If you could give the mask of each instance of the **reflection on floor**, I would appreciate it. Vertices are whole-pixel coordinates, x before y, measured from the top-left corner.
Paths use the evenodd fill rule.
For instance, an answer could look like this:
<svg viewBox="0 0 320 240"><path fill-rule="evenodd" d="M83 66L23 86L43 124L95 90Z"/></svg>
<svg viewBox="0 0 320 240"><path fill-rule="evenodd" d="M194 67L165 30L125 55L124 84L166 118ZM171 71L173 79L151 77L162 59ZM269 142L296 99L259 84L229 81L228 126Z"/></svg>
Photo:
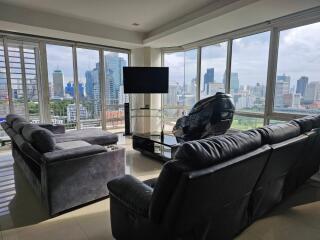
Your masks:
<svg viewBox="0 0 320 240"><path fill-rule="evenodd" d="M0 239L29 240L45 239L46 240L91 239L95 240L106 239L112 239L110 219L109 199L101 201L64 214L54 218L49 219L39 200L34 194L31 188L26 181L19 168L14 166L9 147L0 149L0 224L1 230ZM288 239L319 239L320 233L320 181L316 179L309 181L303 186L289 199L271 213L270 216L258 221L247 229L236 238L240 240L257 239L269 240ZM132 149L130 138L119 135L120 140L118 144L125 147L127 151L126 160L126 172L135 176L142 180L155 177L159 174L161 167L161 163L144 156Z"/></svg>

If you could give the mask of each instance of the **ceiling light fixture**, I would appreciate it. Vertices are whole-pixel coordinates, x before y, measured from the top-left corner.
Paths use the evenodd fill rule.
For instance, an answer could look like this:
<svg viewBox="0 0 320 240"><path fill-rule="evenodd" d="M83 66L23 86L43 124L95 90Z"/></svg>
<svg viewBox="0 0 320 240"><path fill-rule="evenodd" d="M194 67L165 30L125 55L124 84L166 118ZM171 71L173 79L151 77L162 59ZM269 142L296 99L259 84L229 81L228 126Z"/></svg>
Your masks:
<svg viewBox="0 0 320 240"><path fill-rule="evenodd" d="M131 25L135 26L139 26L140 24L138 23L134 23Z"/></svg>

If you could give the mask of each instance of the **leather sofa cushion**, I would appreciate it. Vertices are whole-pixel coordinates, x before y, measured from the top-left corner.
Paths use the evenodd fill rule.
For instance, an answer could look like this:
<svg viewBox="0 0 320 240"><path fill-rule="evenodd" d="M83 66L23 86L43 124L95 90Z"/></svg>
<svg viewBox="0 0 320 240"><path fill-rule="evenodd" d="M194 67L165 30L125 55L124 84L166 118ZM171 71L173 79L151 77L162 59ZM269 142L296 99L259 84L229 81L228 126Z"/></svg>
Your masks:
<svg viewBox="0 0 320 240"><path fill-rule="evenodd" d="M196 168L201 168L211 166L249 152L258 148L262 145L262 141L261 136L256 130L249 130L251 131L246 131L228 135L222 135L200 140L187 142L183 144L179 147L175 156L176 158L187 162L192 166Z"/></svg>
<svg viewBox="0 0 320 240"><path fill-rule="evenodd" d="M22 134L25 140L26 140L37 150L41 153L52 152L55 148L55 146L56 142L53 134L48 130L40 127L36 125L28 124L26 124L22 130Z"/></svg>
<svg viewBox="0 0 320 240"><path fill-rule="evenodd" d="M290 122L292 123L283 123L270 125L257 129L257 131L261 134L263 143L266 144L273 144L277 143L296 137L300 135L300 128L298 124L294 122Z"/></svg>
<svg viewBox="0 0 320 240"><path fill-rule="evenodd" d="M304 133L312 130L313 128L314 122L316 121L314 116L306 116L306 117L295 119L289 122L291 123L295 123L299 125L301 132L302 133Z"/></svg>
<svg viewBox="0 0 320 240"><path fill-rule="evenodd" d="M318 115L313 116L313 122L312 120L313 124L313 128L320 128L320 114Z"/></svg>
<svg viewBox="0 0 320 240"><path fill-rule="evenodd" d="M8 114L6 117L6 121L10 127L11 125L12 127L13 122L17 119L24 120L22 121L26 121L24 118L16 114Z"/></svg>
<svg viewBox="0 0 320 240"><path fill-rule="evenodd" d="M21 134L23 128L26 124L30 124L23 119L20 118L16 119L14 122L13 120L12 127L16 133Z"/></svg>

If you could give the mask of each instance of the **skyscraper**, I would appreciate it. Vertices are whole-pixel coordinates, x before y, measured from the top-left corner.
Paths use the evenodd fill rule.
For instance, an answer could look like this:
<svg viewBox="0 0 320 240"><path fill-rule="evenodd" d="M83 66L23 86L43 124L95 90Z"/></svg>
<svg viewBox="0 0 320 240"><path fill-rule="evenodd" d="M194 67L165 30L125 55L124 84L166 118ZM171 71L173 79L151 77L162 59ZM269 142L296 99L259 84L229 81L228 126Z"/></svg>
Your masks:
<svg viewBox="0 0 320 240"><path fill-rule="evenodd" d="M275 90L275 107L284 107L284 95L289 94L290 92L290 77L284 74L282 75L277 76L277 78Z"/></svg>
<svg viewBox="0 0 320 240"><path fill-rule="evenodd" d="M305 93L304 102L306 103L310 103L310 104L320 100L320 82L310 82L307 86Z"/></svg>
<svg viewBox="0 0 320 240"><path fill-rule="evenodd" d="M201 91L205 92L206 95L209 95L209 85L210 83L214 83L214 68L209 68L206 71L205 75L204 73L204 83L203 90Z"/></svg>
<svg viewBox="0 0 320 240"><path fill-rule="evenodd" d="M126 61L121 56L120 58L118 53L109 53L105 56L106 68L106 75L107 79L106 84L106 88L107 104L110 105L115 105L119 104L119 98L118 100L119 95L120 87L123 83L123 67L127 65Z"/></svg>
<svg viewBox="0 0 320 240"><path fill-rule="evenodd" d="M63 88L64 83L64 79L63 72L60 70L58 69L53 72L53 96L55 97L59 97L63 98L64 96L64 86Z"/></svg>
<svg viewBox="0 0 320 240"><path fill-rule="evenodd" d="M232 72L230 78L230 90L233 90L233 93L238 93L239 89L239 82L238 73L236 73Z"/></svg>
<svg viewBox="0 0 320 240"><path fill-rule="evenodd" d="M87 99L91 101L89 102L93 102L93 115L95 116L99 116L101 111L101 107L100 91L99 72L99 63L96 63L96 67L93 69L89 71L86 71L85 75L86 77L86 83L85 87L86 95Z"/></svg>
<svg viewBox="0 0 320 240"><path fill-rule="evenodd" d="M297 84L296 93L300 93L302 97L303 96L304 98L306 88L308 84L308 77L304 76L301 77L301 78L297 80Z"/></svg>

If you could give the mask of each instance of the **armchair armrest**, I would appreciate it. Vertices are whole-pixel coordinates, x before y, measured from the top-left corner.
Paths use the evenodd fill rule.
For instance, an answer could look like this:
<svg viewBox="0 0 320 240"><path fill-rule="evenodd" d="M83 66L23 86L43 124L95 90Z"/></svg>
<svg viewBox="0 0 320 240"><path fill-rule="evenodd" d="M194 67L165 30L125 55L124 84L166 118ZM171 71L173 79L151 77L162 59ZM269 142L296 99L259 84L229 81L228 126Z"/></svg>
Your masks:
<svg viewBox="0 0 320 240"><path fill-rule="evenodd" d="M58 161L72 159L87 156L96 154L104 152L108 152L107 151L104 147L97 145L92 145L90 146L86 146L82 147L72 148L61 150L56 150L52 152L48 152L43 154L43 158L45 162L50 163Z"/></svg>
<svg viewBox="0 0 320 240"><path fill-rule="evenodd" d="M46 129L50 131L55 134L60 134L65 133L65 126L61 124L37 124L38 126Z"/></svg>
<svg viewBox="0 0 320 240"><path fill-rule="evenodd" d="M126 175L119 178L114 179L107 184L111 198L115 198L120 202L126 207L141 216L148 217L149 207L151 200L153 189L149 186L130 175Z"/></svg>

